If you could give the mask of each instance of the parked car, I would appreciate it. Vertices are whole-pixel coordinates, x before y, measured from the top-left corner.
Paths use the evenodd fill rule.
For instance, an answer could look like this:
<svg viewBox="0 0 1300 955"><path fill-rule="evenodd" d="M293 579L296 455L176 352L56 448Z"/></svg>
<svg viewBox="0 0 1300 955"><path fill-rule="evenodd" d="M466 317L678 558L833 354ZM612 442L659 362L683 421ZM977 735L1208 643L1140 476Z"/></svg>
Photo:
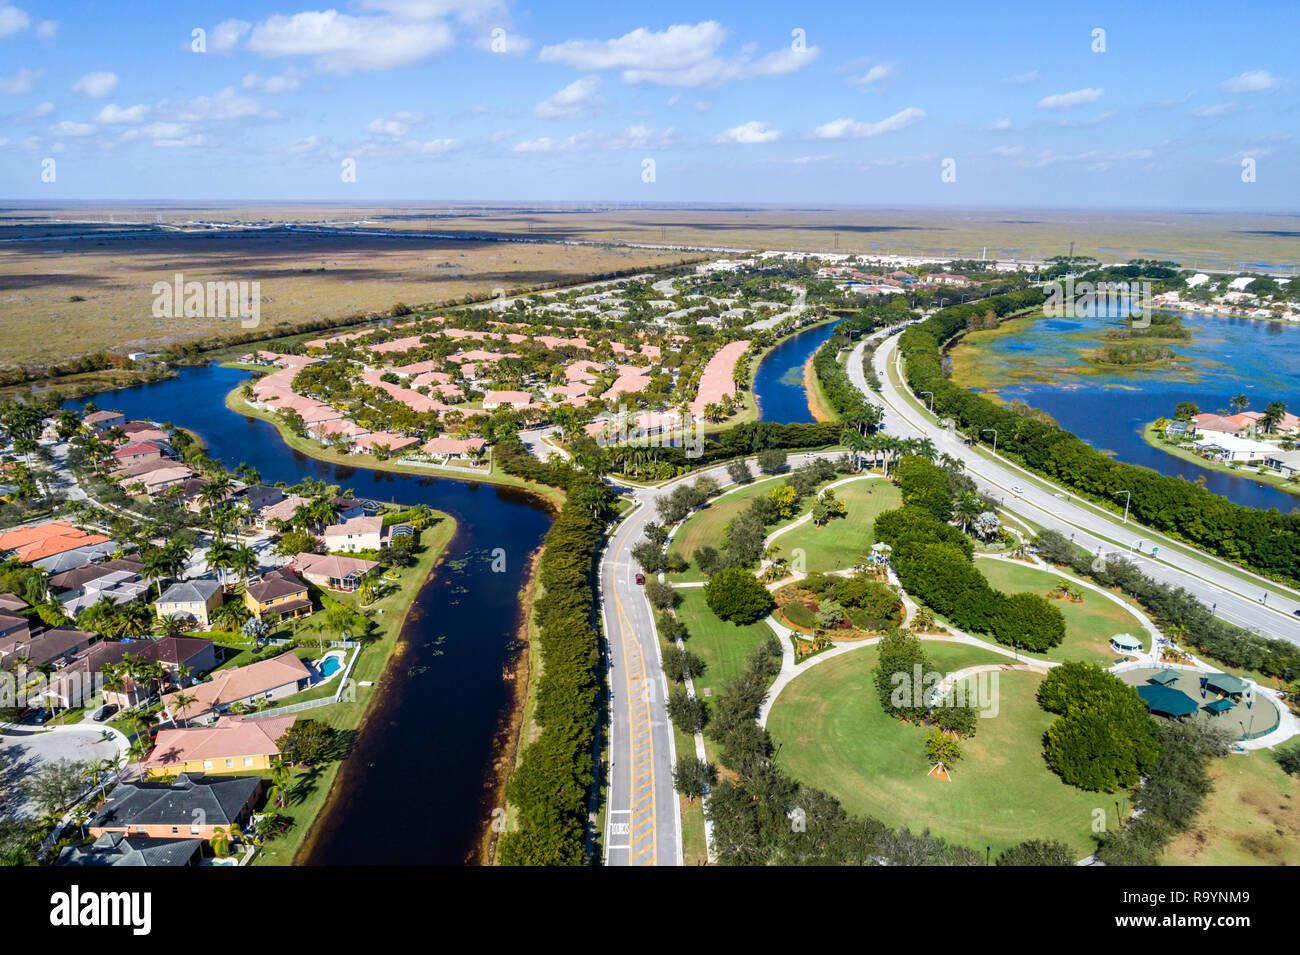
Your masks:
<svg viewBox="0 0 1300 955"><path fill-rule="evenodd" d="M645 581L644 573L637 573L635 576L635 583L639 585L644 585Z"/></svg>
<svg viewBox="0 0 1300 955"><path fill-rule="evenodd" d="M92 720L96 722L104 722L117 713L119 709L118 705L106 704L97 709L92 716Z"/></svg>

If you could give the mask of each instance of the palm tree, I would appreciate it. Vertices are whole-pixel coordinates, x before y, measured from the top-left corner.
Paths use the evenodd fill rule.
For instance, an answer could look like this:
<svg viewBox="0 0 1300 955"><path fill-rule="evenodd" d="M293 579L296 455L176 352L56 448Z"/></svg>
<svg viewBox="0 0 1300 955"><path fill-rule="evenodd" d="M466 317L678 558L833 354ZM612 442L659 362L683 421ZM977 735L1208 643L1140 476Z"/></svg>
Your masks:
<svg viewBox="0 0 1300 955"><path fill-rule="evenodd" d="M97 760L89 759L82 774L82 778L90 778L92 788L98 787L100 776L109 774L117 770L117 763L113 760L105 758Z"/></svg>
<svg viewBox="0 0 1300 955"><path fill-rule="evenodd" d="M967 530L972 522L985 510L983 503L977 495L966 491L957 502L954 509L954 518L958 520L963 531Z"/></svg>
<svg viewBox="0 0 1300 955"><path fill-rule="evenodd" d="M273 784L273 791L274 802L277 807L283 808L290 793L289 782L292 775L291 767L287 764L281 756L277 755L271 761L271 777Z"/></svg>
<svg viewBox="0 0 1300 955"><path fill-rule="evenodd" d="M219 580L224 587L225 581L225 570L231 566L233 558L233 546L223 540L217 538L210 546L207 553L207 563L210 568L218 572Z"/></svg>
<svg viewBox="0 0 1300 955"><path fill-rule="evenodd" d="M196 696L188 693L182 688L173 698L174 713L178 716L182 716L190 705L198 701ZM183 718L184 725L188 726L188 718Z"/></svg>
<svg viewBox="0 0 1300 955"><path fill-rule="evenodd" d="M147 582L157 582L157 597L161 596L161 582L168 574L170 563L169 557L162 548L150 548L142 553L142 565L141 573Z"/></svg>
<svg viewBox="0 0 1300 955"><path fill-rule="evenodd" d="M235 546L231 554L229 566L239 577L241 582L246 584L248 578L259 568L259 562L256 552L251 546L242 543Z"/></svg>
<svg viewBox="0 0 1300 955"><path fill-rule="evenodd" d="M187 620L179 614L173 613L160 616L155 624L154 631L161 636L175 636L185 632L188 628Z"/></svg>
<svg viewBox="0 0 1300 955"><path fill-rule="evenodd" d="M1235 413L1239 413L1249 406L1249 398L1241 392L1230 399L1230 405Z"/></svg>

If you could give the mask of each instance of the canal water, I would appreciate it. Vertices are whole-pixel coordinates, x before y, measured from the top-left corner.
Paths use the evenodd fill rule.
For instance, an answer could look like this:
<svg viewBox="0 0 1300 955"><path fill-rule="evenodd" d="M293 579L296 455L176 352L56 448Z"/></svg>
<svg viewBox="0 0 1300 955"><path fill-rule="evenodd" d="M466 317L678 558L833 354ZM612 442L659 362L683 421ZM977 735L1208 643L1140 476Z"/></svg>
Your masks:
<svg viewBox="0 0 1300 955"><path fill-rule="evenodd" d="M382 472L325 463L287 448L271 424L231 412L224 404L226 394L248 376L248 372L211 366L181 370L178 379L92 396L97 406L121 411L131 418L165 421L196 431L207 444L209 455L233 470L243 461L258 469L264 481L298 483L309 476L353 490L357 497L430 506L454 515L459 530L434 578L418 594L402 636L410 648L383 698L377 701L340 778L346 782L345 794L322 822L309 863L334 865L459 864L473 856L484 819L488 816L494 738L512 702L511 686L502 678L513 658L527 558L540 544L552 521L546 509L531 496L489 484ZM67 404L80 410L84 398Z"/></svg>
<svg viewBox="0 0 1300 955"><path fill-rule="evenodd" d="M1117 322L1109 317L1048 318L1029 322L1022 331L982 341L981 373L1005 401L1021 400L1050 414L1060 425L1097 448L1113 453L1118 459L1195 481L1202 478L1208 490L1247 506L1286 512L1300 506L1300 498L1250 478L1201 467L1146 444L1141 435L1144 425L1161 417L1171 417L1178 402L1192 401L1204 412L1231 414L1230 399L1241 392L1250 400L1249 410L1262 411L1272 400L1282 400L1293 414L1300 411L1300 328L1276 322L1183 313L1183 323L1193 338L1171 344L1179 359L1172 367L1156 369L1107 368L1099 373L1080 374L1079 369L1097 370L1084 357Z"/></svg>
<svg viewBox="0 0 1300 955"><path fill-rule="evenodd" d="M803 383L803 369L806 362L832 334L837 322L799 331L772 349L762 361L755 376L753 391L759 410L759 420L781 423L810 423L815 421Z"/></svg>

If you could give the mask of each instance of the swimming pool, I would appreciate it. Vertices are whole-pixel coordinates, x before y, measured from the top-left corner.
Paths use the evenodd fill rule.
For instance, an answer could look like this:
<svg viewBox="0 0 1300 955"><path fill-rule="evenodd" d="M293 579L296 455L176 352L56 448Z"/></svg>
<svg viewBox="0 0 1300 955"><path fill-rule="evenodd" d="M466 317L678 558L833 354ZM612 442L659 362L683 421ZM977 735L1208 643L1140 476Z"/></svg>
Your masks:
<svg viewBox="0 0 1300 955"><path fill-rule="evenodd" d="M324 657L317 663L317 667L321 674L323 680L327 680L331 678L343 668L344 664L344 655L340 652L332 652Z"/></svg>

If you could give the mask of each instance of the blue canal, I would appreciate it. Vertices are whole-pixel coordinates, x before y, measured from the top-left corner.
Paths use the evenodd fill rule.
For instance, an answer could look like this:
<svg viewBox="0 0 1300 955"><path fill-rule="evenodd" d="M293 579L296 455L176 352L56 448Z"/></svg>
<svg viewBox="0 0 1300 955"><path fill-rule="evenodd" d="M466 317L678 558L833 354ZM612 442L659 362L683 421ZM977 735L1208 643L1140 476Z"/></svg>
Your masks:
<svg viewBox="0 0 1300 955"><path fill-rule="evenodd" d="M758 405L760 420L782 423L810 423L815 421L803 383L803 369L806 362L833 333L836 322L799 331L775 347L762 361L755 376L753 392Z"/></svg>
<svg viewBox="0 0 1300 955"><path fill-rule="evenodd" d="M353 490L357 497L427 505L453 514L459 529L433 579L419 592L402 633L405 652L398 654L336 783L339 793L319 820L309 864L457 864L474 859L491 804L493 758L512 697L505 675L518 651L519 596L529 555L540 545L552 519L534 497L494 485L374 471L325 463L287 448L271 424L231 412L224 404L225 395L250 375L242 371L211 366L184 370L175 379L94 396L95 404L136 418L170 422L197 432L206 441L209 455L233 469L243 461L258 469L264 481L297 483L310 476ZM505 555L504 571L494 573L494 558ZM80 410L84 399L68 404Z"/></svg>

